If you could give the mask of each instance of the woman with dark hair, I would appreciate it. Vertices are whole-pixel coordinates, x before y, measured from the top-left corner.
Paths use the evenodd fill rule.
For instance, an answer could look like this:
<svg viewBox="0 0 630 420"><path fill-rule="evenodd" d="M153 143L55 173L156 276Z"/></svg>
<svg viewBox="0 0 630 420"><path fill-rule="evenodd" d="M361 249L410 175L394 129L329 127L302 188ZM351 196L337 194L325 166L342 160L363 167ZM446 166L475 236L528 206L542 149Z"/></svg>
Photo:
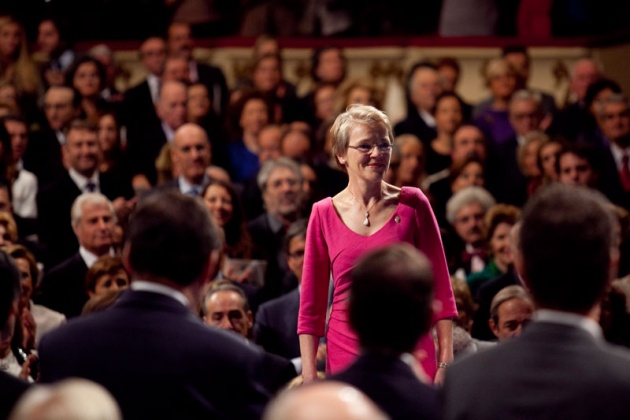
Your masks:
<svg viewBox="0 0 630 420"><path fill-rule="evenodd" d="M64 84L64 73L71 65L75 58L75 52L72 47L72 41L67 37L66 28L58 19L50 17L46 17L39 22L37 39L38 55L42 55L41 59L43 62L41 66L44 80L46 87L53 86L60 86Z"/></svg>
<svg viewBox="0 0 630 420"><path fill-rule="evenodd" d="M108 102L99 95L105 86L106 80L106 71L102 64L97 60L89 56L82 56L75 60L72 65L68 68L66 75L65 85L75 89L79 94L81 98L81 107L86 119L95 124L98 124L99 114Z"/></svg>
<svg viewBox="0 0 630 420"><path fill-rule="evenodd" d="M118 171L126 171L124 148L121 137L121 126L120 121L115 111L108 109L104 109L99 115L97 126L97 134L101 152L101 161L99 165L99 172L103 173L115 170Z"/></svg>
<svg viewBox="0 0 630 420"><path fill-rule="evenodd" d="M217 225L223 229L225 237L224 246L224 251L226 257L235 258L247 259L251 258L252 244L251 238L247 230L244 212L238 195L233 185L223 180L211 179L205 186L201 193L204 203Z"/></svg>

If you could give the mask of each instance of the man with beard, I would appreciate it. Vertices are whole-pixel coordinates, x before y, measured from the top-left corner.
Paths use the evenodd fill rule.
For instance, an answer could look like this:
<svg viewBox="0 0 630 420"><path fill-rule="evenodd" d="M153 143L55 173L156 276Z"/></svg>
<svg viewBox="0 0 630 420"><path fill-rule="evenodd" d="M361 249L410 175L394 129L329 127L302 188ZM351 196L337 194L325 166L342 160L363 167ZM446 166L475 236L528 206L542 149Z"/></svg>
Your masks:
<svg viewBox="0 0 630 420"><path fill-rule="evenodd" d="M258 174L258 184L262 192L262 196L266 212L248 223L248 229L254 245L254 258L265 259L267 263L267 269L265 275L265 284L262 291L261 302L281 295L291 290L297 286L294 277L291 277L283 250L283 240L286 230L291 223L296 221L300 215L302 199L302 176L298 164L286 157L282 157L275 160L270 160L264 163Z"/></svg>

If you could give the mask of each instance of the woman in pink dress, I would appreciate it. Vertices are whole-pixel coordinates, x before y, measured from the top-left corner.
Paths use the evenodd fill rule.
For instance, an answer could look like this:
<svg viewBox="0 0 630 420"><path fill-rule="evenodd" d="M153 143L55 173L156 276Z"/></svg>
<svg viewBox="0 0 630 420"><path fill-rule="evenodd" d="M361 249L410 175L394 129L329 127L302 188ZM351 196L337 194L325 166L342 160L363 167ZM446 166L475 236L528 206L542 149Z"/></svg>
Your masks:
<svg viewBox="0 0 630 420"><path fill-rule="evenodd" d="M325 334L329 287L331 276L334 290L327 329L327 373L331 374L344 370L358 355L360 351L357 335L349 327L346 301L350 286L350 273L360 255L370 249L398 242L410 243L424 253L432 263L435 283L435 298L440 304L433 318L437 336L437 347L429 333L420 340L414 353L427 375L440 384L444 379L444 369L453 360L452 339L452 319L457 313L439 230L427 198L419 188L411 187L398 188L383 181L383 177L389 167L393 138L391 123L386 115L374 107L362 105L353 105L338 116L331 130L333 137L333 152L341 168L348 173L349 185L338 194L315 203L312 209L307 233L298 325L302 363L302 374L305 382L316 379L316 354L319 338ZM374 310L380 310L376 301Z"/></svg>

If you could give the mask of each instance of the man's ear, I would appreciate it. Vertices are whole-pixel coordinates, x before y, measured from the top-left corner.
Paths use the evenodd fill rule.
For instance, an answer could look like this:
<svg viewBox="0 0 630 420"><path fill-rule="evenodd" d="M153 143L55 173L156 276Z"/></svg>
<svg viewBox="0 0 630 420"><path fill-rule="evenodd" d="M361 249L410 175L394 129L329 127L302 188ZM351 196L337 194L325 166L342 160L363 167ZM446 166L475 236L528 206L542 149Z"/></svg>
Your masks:
<svg viewBox="0 0 630 420"><path fill-rule="evenodd" d="M248 311L247 310L248 327L248 329L251 329L253 326L253 315L251 311L252 310Z"/></svg>

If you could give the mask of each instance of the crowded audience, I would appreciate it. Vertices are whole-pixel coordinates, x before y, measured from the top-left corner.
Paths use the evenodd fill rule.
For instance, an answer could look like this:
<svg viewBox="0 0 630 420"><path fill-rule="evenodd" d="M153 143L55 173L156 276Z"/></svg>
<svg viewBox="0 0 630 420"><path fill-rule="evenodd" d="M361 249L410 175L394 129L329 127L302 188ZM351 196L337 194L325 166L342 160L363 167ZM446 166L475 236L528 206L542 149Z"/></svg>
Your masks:
<svg viewBox="0 0 630 420"><path fill-rule="evenodd" d="M531 83L531 57L526 46L508 45L483 65L486 97L466 103L460 94L462 68L454 57L411 62L401 79L400 120L392 120L385 110L385 90L371 78L351 77L344 47L330 43L311 50L305 90L300 90L283 75L283 52L273 30L289 15L295 19L290 35L366 35L364 17L407 25L392 5L369 6L359 12L351 2L332 7L326 2L244 2L247 27L238 28L236 11L183 2L166 2L180 19L165 22L161 31L137 37L138 62L144 77L120 91L114 82L118 71L107 41L87 51L76 50L65 21L51 17L39 19L36 26L13 15L0 15L0 272L3 286L0 347L0 391L9 398L0 405L0 413L18 418L44 418L38 411L83 409L72 402L96 393L111 418L298 418L308 402L322 417L342 418L351 400L362 413L350 418L464 418L519 417L624 418L623 391L630 388L630 313L627 252L630 203L630 98L595 58L578 59L572 64L564 103ZM244 72L233 83L222 68L196 56L196 41L205 34L203 22L215 22L219 34L259 34ZM498 11L496 31L505 29L506 10ZM487 384L487 398L477 398L479 383ZM255 13L270 14L263 25ZM442 15L441 26L457 17Z"/></svg>

